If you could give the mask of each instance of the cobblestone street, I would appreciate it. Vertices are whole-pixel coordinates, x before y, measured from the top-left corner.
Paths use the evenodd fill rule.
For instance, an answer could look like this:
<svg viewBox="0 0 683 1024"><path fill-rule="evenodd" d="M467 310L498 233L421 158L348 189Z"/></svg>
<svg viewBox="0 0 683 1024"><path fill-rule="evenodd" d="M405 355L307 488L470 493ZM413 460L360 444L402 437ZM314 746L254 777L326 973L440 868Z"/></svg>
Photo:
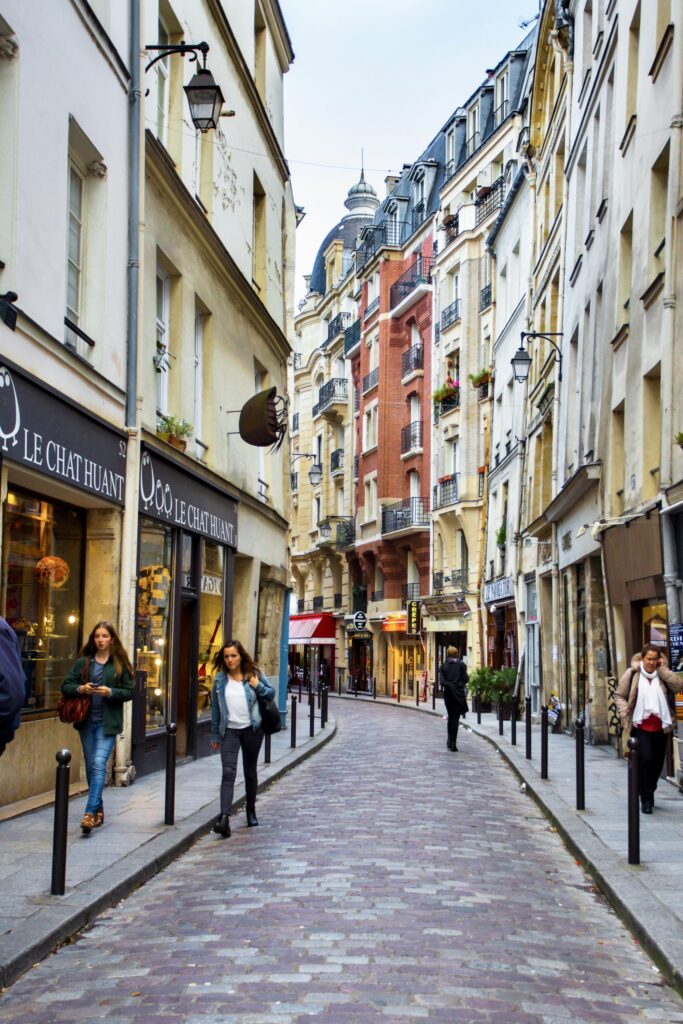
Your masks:
<svg viewBox="0 0 683 1024"><path fill-rule="evenodd" d="M335 700L330 706L339 726L335 740L264 793L257 804L261 827L247 830L242 813L234 818L233 836L227 842L211 835L116 908L102 915L95 926L22 977L0 1000L4 1024L40 1024L105 1019L111 1024L164 1022L242 1024L298 1024L316 1015L327 1024L367 1024L372 1021L500 1022L504 1024L554 1024L641 1021L683 1022L683 1006L568 852L496 753L481 739L461 730L458 754L447 751L445 724L436 717ZM105 834L90 838L93 856L107 856ZM212 773L206 787L219 787Z"/></svg>

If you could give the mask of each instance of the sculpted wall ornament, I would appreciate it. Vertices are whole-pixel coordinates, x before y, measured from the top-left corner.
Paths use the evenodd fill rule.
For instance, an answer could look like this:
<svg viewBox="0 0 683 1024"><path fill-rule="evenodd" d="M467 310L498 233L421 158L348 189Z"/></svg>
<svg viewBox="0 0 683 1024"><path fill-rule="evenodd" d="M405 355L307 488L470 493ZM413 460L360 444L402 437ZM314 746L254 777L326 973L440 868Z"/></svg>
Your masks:
<svg viewBox="0 0 683 1024"><path fill-rule="evenodd" d="M9 60L15 59L18 55L19 47L17 40L15 36L0 35L0 57Z"/></svg>

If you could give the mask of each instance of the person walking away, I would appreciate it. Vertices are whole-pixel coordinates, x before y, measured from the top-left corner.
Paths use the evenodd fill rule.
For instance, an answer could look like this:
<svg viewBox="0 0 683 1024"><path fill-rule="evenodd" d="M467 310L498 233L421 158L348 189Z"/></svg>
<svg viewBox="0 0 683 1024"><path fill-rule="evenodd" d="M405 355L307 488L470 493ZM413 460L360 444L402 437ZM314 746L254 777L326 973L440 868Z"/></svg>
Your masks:
<svg viewBox="0 0 683 1024"><path fill-rule="evenodd" d="M619 681L615 695L616 708L622 724L624 746L630 734L639 740L638 761L638 790L640 797L642 814L653 814L654 795L664 762L666 747L666 734L674 728L668 701L667 688L675 693L683 689L683 681L668 668L667 660L655 645L646 644L639 654L634 655L630 668Z"/></svg>
<svg viewBox="0 0 683 1024"><path fill-rule="evenodd" d="M25 688L26 678L23 668L18 637L6 620L0 616L0 757L13 738L20 725L21 710L25 702Z"/></svg>
<svg viewBox="0 0 683 1024"><path fill-rule="evenodd" d="M214 658L213 666L216 671L212 694L211 746L214 750L220 749L222 768L220 795L220 814L213 826L213 831L227 839L231 834L229 818L231 814L238 755L241 749L246 793L246 808L247 826L253 827L258 825L255 808L258 783L257 761L264 734L261 727L261 717L257 694L267 699L274 697L275 690L258 668L239 640L231 640L223 645Z"/></svg>
<svg viewBox="0 0 683 1024"><path fill-rule="evenodd" d="M83 752L89 789L85 812L80 824L84 836L104 824L103 792L106 779L106 766L117 736L123 731L123 704L133 698L134 687L132 666L112 623L103 619L95 625L74 664L62 683L61 692L66 697L73 697L79 694L90 697L90 708L85 720L73 724L79 733Z"/></svg>
<svg viewBox="0 0 683 1024"><path fill-rule="evenodd" d="M468 709L466 694L466 687L468 676L464 663L458 659L458 649L450 645L447 649L447 657L439 670L439 682L442 688L448 717L447 730L448 734L447 743L447 748L452 751L457 751L457 736L460 716L466 714Z"/></svg>

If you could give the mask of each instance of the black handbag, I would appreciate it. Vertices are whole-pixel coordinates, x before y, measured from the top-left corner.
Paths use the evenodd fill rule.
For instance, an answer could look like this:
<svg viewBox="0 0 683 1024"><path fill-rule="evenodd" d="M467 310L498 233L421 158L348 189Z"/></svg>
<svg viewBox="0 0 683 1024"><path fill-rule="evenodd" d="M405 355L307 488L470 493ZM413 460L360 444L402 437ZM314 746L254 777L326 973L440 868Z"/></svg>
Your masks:
<svg viewBox="0 0 683 1024"><path fill-rule="evenodd" d="M275 698L269 698L257 693L257 698L262 720L261 727L265 735L271 735L281 731L281 718L279 709Z"/></svg>

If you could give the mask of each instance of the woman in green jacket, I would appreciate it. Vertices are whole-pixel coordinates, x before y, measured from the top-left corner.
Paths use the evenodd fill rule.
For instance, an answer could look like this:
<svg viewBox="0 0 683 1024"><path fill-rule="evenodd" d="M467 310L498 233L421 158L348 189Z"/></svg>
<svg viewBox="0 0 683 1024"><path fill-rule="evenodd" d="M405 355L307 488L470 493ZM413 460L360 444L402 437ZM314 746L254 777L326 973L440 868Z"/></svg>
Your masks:
<svg viewBox="0 0 683 1024"><path fill-rule="evenodd" d="M130 662L113 625L106 620L96 624L62 685L62 694L68 698L80 694L91 698L89 713L83 721L75 724L81 739L89 791L85 812L81 822L81 830L85 836L104 823L102 795L105 783L107 762L113 748L116 736L123 731L123 703L132 699L134 691L133 672Z"/></svg>

